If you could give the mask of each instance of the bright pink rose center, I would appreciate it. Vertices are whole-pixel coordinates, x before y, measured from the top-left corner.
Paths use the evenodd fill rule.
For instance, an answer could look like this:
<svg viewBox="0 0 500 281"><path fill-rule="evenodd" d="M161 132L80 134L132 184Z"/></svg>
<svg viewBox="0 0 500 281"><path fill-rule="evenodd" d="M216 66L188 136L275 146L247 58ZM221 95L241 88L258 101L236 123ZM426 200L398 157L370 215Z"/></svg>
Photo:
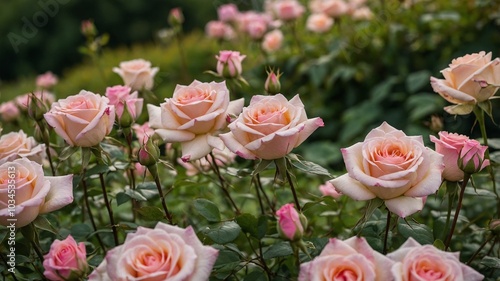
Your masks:
<svg viewBox="0 0 500 281"><path fill-rule="evenodd" d="M258 123L270 123L287 124L290 122L290 118L288 110L277 105L270 105L266 106L262 106L254 110L251 115L251 118Z"/></svg>
<svg viewBox="0 0 500 281"><path fill-rule="evenodd" d="M173 276L179 272L181 265L177 263L173 264L168 252L158 252L155 251L151 252L146 252L139 256L136 260L136 277L146 276L159 271L167 272L169 276Z"/></svg>
<svg viewBox="0 0 500 281"><path fill-rule="evenodd" d="M382 162L388 164L400 164L405 162L409 159L413 157L413 153L405 148L393 143L387 143L382 146L376 150L372 156L374 161Z"/></svg>
<svg viewBox="0 0 500 281"><path fill-rule="evenodd" d="M56 260L58 265L67 265L71 267L75 267L75 264L68 264L70 263L74 260L75 256L75 253L73 249L69 247L63 247L58 253L57 251L57 255Z"/></svg>
<svg viewBox="0 0 500 281"><path fill-rule="evenodd" d="M443 272L438 269L440 268L436 268L436 265L427 260L425 260L418 263L416 271L417 276L418 276L424 280L432 281L433 280L440 280L443 276Z"/></svg>
<svg viewBox="0 0 500 281"><path fill-rule="evenodd" d="M190 90L183 91L177 98L178 102L182 104L189 104L198 101L207 100L210 96L210 92L201 90L199 89L188 89Z"/></svg>
<svg viewBox="0 0 500 281"><path fill-rule="evenodd" d="M346 269L342 268L341 270L337 271L333 277L333 280L336 281L351 281L358 280L358 278L357 274L350 269Z"/></svg>

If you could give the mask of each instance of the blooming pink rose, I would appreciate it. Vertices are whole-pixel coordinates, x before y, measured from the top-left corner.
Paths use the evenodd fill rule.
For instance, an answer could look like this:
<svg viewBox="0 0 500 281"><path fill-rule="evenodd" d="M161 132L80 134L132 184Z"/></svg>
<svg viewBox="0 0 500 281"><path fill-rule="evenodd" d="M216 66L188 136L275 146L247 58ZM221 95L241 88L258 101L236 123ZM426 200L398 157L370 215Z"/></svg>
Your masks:
<svg viewBox="0 0 500 281"><path fill-rule="evenodd" d="M391 271L395 281L428 280L442 280L465 281L476 281L483 280L484 276L480 274L470 267L460 262L458 252L453 253L440 250L431 245L421 245L410 237L399 249L391 253L386 256L396 262L392 267Z"/></svg>
<svg viewBox="0 0 500 281"><path fill-rule="evenodd" d="M19 109L14 102L15 101L9 101L0 104L0 115L3 121L8 122L14 120L19 117L20 113Z"/></svg>
<svg viewBox="0 0 500 281"><path fill-rule="evenodd" d="M239 14L239 10L235 4L229 3L231 4L225 4L220 6L217 10L219 20L223 22L231 22L236 20Z"/></svg>
<svg viewBox="0 0 500 281"><path fill-rule="evenodd" d="M109 104L109 99L88 91L82 90L79 94L71 96L53 103L50 111L44 114L46 121L56 132L60 136L71 146L91 147L98 144L111 132L115 118L115 107Z"/></svg>
<svg viewBox="0 0 500 281"><path fill-rule="evenodd" d="M149 126L149 122L145 122L143 125L135 124L132 127L139 142L139 144L144 145L150 137L154 135L155 131Z"/></svg>
<svg viewBox="0 0 500 281"><path fill-rule="evenodd" d="M469 54L452 60L448 68L441 71L445 79L430 78L433 89L436 92L449 102L456 105L445 107L445 111L451 114L459 114L463 115L472 112L474 105L479 102L486 101L494 95L500 84L500 59L498 58L491 60L491 52L487 54L483 50L479 53ZM490 84L497 86L484 86Z"/></svg>
<svg viewBox="0 0 500 281"><path fill-rule="evenodd" d="M330 196L334 198L339 198L343 194L337 191L337 190L330 181L328 181L324 183L324 184L319 186L319 189L323 196Z"/></svg>
<svg viewBox="0 0 500 281"><path fill-rule="evenodd" d="M105 259L89 277L89 281L104 280L140 280L144 281L169 280L178 280L189 281L208 280L212 268L218 256L218 250L202 244L191 226L185 229L159 222L154 229L139 227L135 233L129 233L123 244L114 248L108 252Z"/></svg>
<svg viewBox="0 0 500 281"><path fill-rule="evenodd" d="M44 156L45 148L45 144L38 144L33 137L29 137L21 130L17 132L11 132L0 137L0 164L3 164L9 161L19 158L27 158L40 164L41 164Z"/></svg>
<svg viewBox="0 0 500 281"><path fill-rule="evenodd" d="M393 261L381 254L373 250L363 237L358 237L354 236L344 241L334 238L332 238L322 251L320 255L316 257L311 261L300 265L299 281L323 280L326 281L343 280L350 281L364 280L385 281L393 281L390 270L394 263Z"/></svg>
<svg viewBox="0 0 500 281"><path fill-rule="evenodd" d="M442 155L424 146L422 136L406 136L403 131L399 131L385 122L370 132L363 142L356 143L350 147L341 149L347 171L347 173L331 181L337 190L356 200L369 200L377 197L383 199L387 208L392 212L403 218L422 209L426 196L436 192L441 184L441 175L444 168Z"/></svg>
<svg viewBox="0 0 500 281"><path fill-rule="evenodd" d="M220 137L228 148L241 157L248 159L258 159L256 158L271 160L283 157L289 153L304 141L319 127L324 125L322 119L318 117L314 118L308 119L303 104L298 95L294 96L289 102L281 93L273 96L267 96L259 95L253 96L248 107L244 108L242 112L237 119L228 126L231 130L229 133L221 134Z"/></svg>
<svg viewBox="0 0 500 281"><path fill-rule="evenodd" d="M339 17L348 13L350 9L349 5L344 1L342 0L323 0L320 5L321 9L320 11L330 16L331 17Z"/></svg>
<svg viewBox="0 0 500 281"><path fill-rule="evenodd" d="M243 99L230 102L229 91L226 86L225 82L216 83L216 82L205 83L195 80L189 86L177 85L174 91L172 98L165 99L165 103L160 104L160 107L148 104L149 119L149 123L152 128L156 129L155 132L167 142L180 142L182 147L182 161L196 160L210 153L213 148L224 149L224 144L217 136L227 125L227 119L229 115L236 115L240 113L243 106Z"/></svg>
<svg viewBox="0 0 500 281"><path fill-rule="evenodd" d="M463 148L461 149L460 154L458 158L458 166L465 172L469 174L477 173L483 169L490 164L489 160L485 158L485 153L488 148L487 146L482 146L478 141L474 140L467 140L464 144Z"/></svg>
<svg viewBox="0 0 500 281"><path fill-rule="evenodd" d="M0 225L8 226L12 222L8 219L15 219L16 228L22 227L32 222L39 215L57 210L69 204L73 201L73 185L72 181L73 175L60 176L54 177L44 176L42 165L24 158L22 158L0 165ZM15 197L14 208L8 207L12 205L12 193Z"/></svg>
<svg viewBox="0 0 500 281"><path fill-rule="evenodd" d="M327 31L329 31L333 24L333 19L326 15L322 13L318 13L320 14L311 14L308 18L306 24L307 29L314 32L319 33L323 33Z"/></svg>
<svg viewBox="0 0 500 281"><path fill-rule="evenodd" d="M270 53L274 52L280 49L281 48L284 37L282 31L278 29L269 32L265 35L264 36L262 43L262 48L265 52Z"/></svg>
<svg viewBox="0 0 500 281"><path fill-rule="evenodd" d="M275 15L280 19L284 21L290 21L294 20L298 18L305 12L305 8L296 0L280 0L282 1L274 2L273 6Z"/></svg>
<svg viewBox="0 0 500 281"><path fill-rule="evenodd" d="M51 88L58 83L58 78L51 72L49 71L45 73L37 76L36 81L36 86L43 89L49 89Z"/></svg>
<svg viewBox="0 0 500 281"><path fill-rule="evenodd" d="M271 22L270 16L262 13L258 13L253 11L249 11L241 14L238 18L238 23L239 29L249 35L252 39L256 40L260 40L266 32Z"/></svg>
<svg viewBox="0 0 500 281"><path fill-rule="evenodd" d="M224 51L220 51L218 56L216 56L217 60L217 72L220 76L230 78L239 77L242 72L242 62L246 56L244 55L240 55L240 52L227 50L222 50Z"/></svg>
<svg viewBox="0 0 500 281"><path fill-rule="evenodd" d="M223 39L228 40L232 39L235 35L233 30L232 27L221 21L210 21L206 24L205 29L205 33L206 33L208 37L216 39Z"/></svg>
<svg viewBox="0 0 500 281"><path fill-rule="evenodd" d="M43 275L50 280L55 281L76 280L84 277L88 268L86 257L86 250L84 242L77 243L71 235L70 235L64 240L55 240L52 244L48 253L44 257L43 266L45 270Z"/></svg>
<svg viewBox="0 0 500 281"><path fill-rule="evenodd" d="M118 68L114 66L113 71L121 76L123 80L125 85L130 87L134 90L144 90L142 89L150 90L153 88L154 82L154 78L159 69L158 67L151 67L151 62L147 61L143 59L133 59L135 60L125 61L120 63Z"/></svg>
<svg viewBox="0 0 500 281"><path fill-rule="evenodd" d="M176 26L181 25L184 21L184 16L182 12L181 8L177 7L170 10L168 18L168 21L171 26Z"/></svg>
<svg viewBox="0 0 500 281"><path fill-rule="evenodd" d="M352 18L356 20L369 20L373 18L373 13L370 8L366 7L360 7L356 9L350 14L352 14Z"/></svg>
<svg viewBox="0 0 500 281"><path fill-rule="evenodd" d="M136 120L142 111L143 103L143 98L138 98L138 94L137 90L131 93L131 88L127 86L116 85L112 87L107 87L105 95L109 100L109 104L115 106L116 114L119 120L124 112L125 103L128 111L132 117L133 120Z"/></svg>
<svg viewBox="0 0 500 281"><path fill-rule="evenodd" d="M277 224L277 228L280 235L286 239L291 241L295 241L301 239L303 235L305 226L307 228L307 222L304 216L301 217L297 211L292 203L283 205L279 210L276 211L276 216L278 216Z"/></svg>
<svg viewBox="0 0 500 281"><path fill-rule="evenodd" d="M439 139L433 136L430 136L430 140L435 144L435 151L443 155L444 155L444 163L445 167L442 176L445 180L452 181L461 181L464 177L464 173L458 166L458 160L459 154L464 145L469 139L469 137L463 135L442 131L438 133Z"/></svg>

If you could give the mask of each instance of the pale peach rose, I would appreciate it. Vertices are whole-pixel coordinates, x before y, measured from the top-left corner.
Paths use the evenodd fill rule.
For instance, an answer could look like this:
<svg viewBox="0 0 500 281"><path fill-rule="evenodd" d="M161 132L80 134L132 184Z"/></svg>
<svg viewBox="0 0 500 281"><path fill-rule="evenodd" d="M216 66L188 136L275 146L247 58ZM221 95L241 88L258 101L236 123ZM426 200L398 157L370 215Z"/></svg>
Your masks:
<svg viewBox="0 0 500 281"><path fill-rule="evenodd" d="M224 51L219 51L219 55L216 56L217 61L217 65L216 69L218 74L223 77L233 78L241 76L242 70L242 62L246 56L244 55L240 55L240 52L228 50L222 50Z"/></svg>
<svg viewBox="0 0 500 281"><path fill-rule="evenodd" d="M399 249L391 253L386 256L396 262L392 267L391 271L395 281L428 280L478 281L483 280L484 276L477 272L472 268L460 262L459 257L459 252L446 252L438 249L432 245L421 245L416 241L410 237Z"/></svg>
<svg viewBox="0 0 500 281"><path fill-rule="evenodd" d="M222 5L217 9L218 19L223 22L231 22L236 20L239 15L239 11L236 5L231 3L227 4Z"/></svg>
<svg viewBox="0 0 500 281"><path fill-rule="evenodd" d="M469 139L467 136L454 133L450 133L443 131L438 133L439 139L434 136L430 136L430 140L435 144L435 150L444 156L444 163L445 167L442 176L445 180L452 181L459 181L463 180L464 176L464 172L459 168L457 163L460 152L464 145Z"/></svg>
<svg viewBox="0 0 500 281"><path fill-rule="evenodd" d="M42 165L24 158L22 158L0 165L0 225L8 226L14 224L16 229L25 226L35 220L38 215L54 211L59 209L69 204L73 201L73 185L72 181L73 175L58 176L56 177L44 176ZM14 193L16 199L11 199Z"/></svg>
<svg viewBox="0 0 500 281"><path fill-rule="evenodd" d="M346 14L350 11L350 7L349 6L345 1L341 0L322 0L320 4L321 9L320 11L330 16L331 17L339 17Z"/></svg>
<svg viewBox="0 0 500 281"><path fill-rule="evenodd" d="M337 190L330 181L326 181L324 184L319 186L319 189L323 196L330 196L336 199L342 196L342 193L338 192Z"/></svg>
<svg viewBox="0 0 500 281"><path fill-rule="evenodd" d="M43 89L49 89L56 85L58 82L58 77L51 72L49 71L45 73L37 76L36 79L36 86Z"/></svg>
<svg viewBox="0 0 500 281"><path fill-rule="evenodd" d="M114 106L110 105L108 98L93 93L88 91L82 90L79 94L71 96L53 103L50 111L44 114L44 116L49 126L53 127L57 134L63 138L70 146L90 147L98 144L111 132L115 118L115 110Z"/></svg>
<svg viewBox="0 0 500 281"><path fill-rule="evenodd" d="M88 269L88 264L86 258L86 250L84 242L77 243L70 234L65 240L56 240L51 244L49 252L44 257L43 263L44 271L44 276L51 281L79 280L85 276Z"/></svg>
<svg viewBox="0 0 500 281"><path fill-rule="evenodd" d="M298 95L294 96L289 102L281 93L273 96L269 96L257 95L253 96L248 107L244 108L243 111L236 120L229 125L230 133L221 134L220 137L228 148L242 158L251 159L262 159L271 160L283 157L292 151L292 149L298 146L304 141L318 128L324 125L322 119L318 117L314 118L308 119L303 104Z"/></svg>
<svg viewBox="0 0 500 281"><path fill-rule="evenodd" d="M307 29L314 32L319 33L323 33L327 31L329 31L333 24L333 19L326 15L322 13L318 14L311 14L308 18L306 24Z"/></svg>
<svg viewBox="0 0 500 281"><path fill-rule="evenodd" d="M498 57L491 61L492 54L482 51L478 53L469 54L459 58L453 59L449 67L441 71L445 79L438 79L432 76L430 79L433 90L439 94L450 103L455 104L454 106L448 106L443 109L451 114L458 114L463 115L471 113L475 104L489 99L495 94L500 84L500 60Z"/></svg>
<svg viewBox="0 0 500 281"><path fill-rule="evenodd" d="M15 101L9 101L0 104L0 115L3 121L5 122L9 122L13 120L14 120L20 116L20 111L19 109L14 102Z"/></svg>
<svg viewBox="0 0 500 281"><path fill-rule="evenodd" d="M366 7L360 7L356 9L351 13L353 19L358 20L369 20L373 18L373 14L370 8Z"/></svg>
<svg viewBox="0 0 500 281"><path fill-rule="evenodd" d="M89 277L89 281L106 280L139 280L146 281L169 280L197 281L208 280L213 266L218 256L218 250L209 246L205 246L201 243L192 227L182 228L159 222L154 229L139 227L135 233L129 233L123 244L108 251L105 259Z"/></svg>
<svg viewBox="0 0 500 281"><path fill-rule="evenodd" d="M177 162L186 169L186 176L192 176L196 175L201 172L205 172L209 171L212 167L211 168L212 156L208 154L207 156L198 160L189 162L185 162L179 158ZM228 149L224 148L223 150L215 149L212 152L215 158L215 162L219 167L223 167L234 162L236 155Z"/></svg>
<svg viewBox="0 0 500 281"><path fill-rule="evenodd" d="M136 91L132 92L131 88L127 86L116 85L112 87L107 87L105 95L109 100L109 104L115 106L116 114L118 119L120 119L124 111L125 104L127 107L127 109L131 116L134 121L137 119L142 112L143 104L143 99L138 97L138 92Z"/></svg>
<svg viewBox="0 0 500 281"><path fill-rule="evenodd" d="M390 271L395 262L372 249L363 237L358 237L354 236L344 241L332 237L329 242L322 251L320 255L314 258L312 261L306 262L300 265L299 281L313 281L320 280L324 281L345 280L354 281L359 280L390 281L394 280Z"/></svg>
<svg viewBox="0 0 500 281"><path fill-rule="evenodd" d="M377 197L384 200L387 208L392 212L403 218L422 209L425 202L426 196L436 192L441 184L441 175L444 168L443 155L425 147L421 136L408 136L385 122L370 132L363 142L359 142L347 148L341 149L346 167L347 173L331 181L337 190L356 200L369 200Z"/></svg>
<svg viewBox="0 0 500 281"><path fill-rule="evenodd" d="M234 39L235 35L234 31L231 26L221 21L210 21L206 24L205 28L205 32L208 37L216 39L220 39L229 40Z"/></svg>
<svg viewBox="0 0 500 281"><path fill-rule="evenodd" d="M17 132L11 132L1 136L0 139L0 164L3 164L9 161L19 158L27 158L40 164L42 164L43 157L45 156L45 144L38 144L33 137L29 137L21 130Z"/></svg>
<svg viewBox="0 0 500 281"><path fill-rule="evenodd" d="M296 0L279 0L281 1L274 2L273 7L274 14L280 19L284 21L291 21L296 19L300 17L305 12L305 8Z"/></svg>
<svg viewBox="0 0 500 281"><path fill-rule="evenodd" d="M180 142L182 147L182 160L185 161L195 160L205 156L214 148L223 149L224 145L218 136L221 130L226 128L229 115L238 115L241 111L244 101L241 99L230 102L229 91L226 86L225 82L216 83L216 82L205 83L195 80L189 86L181 85L177 85L174 91L172 98L165 99L165 103L160 104L160 107L148 104L149 120L149 124L162 139L166 142Z"/></svg>
<svg viewBox="0 0 500 281"><path fill-rule="evenodd" d="M123 80L125 85L130 87L134 90L144 90L142 89L150 90L154 87L154 78L160 68L156 67L151 67L151 62L147 61L143 59L133 59L135 60L125 61L120 63L119 67L113 67L113 72L117 73Z"/></svg>
<svg viewBox="0 0 500 281"><path fill-rule="evenodd" d="M15 101L16 101L17 105L23 110L27 110L33 94L34 94L36 98L40 100L45 104L50 106L54 101L55 103L55 97L53 93L46 91L36 91L32 93L27 93L17 97Z"/></svg>
<svg viewBox="0 0 500 281"><path fill-rule="evenodd" d="M275 52L281 48L284 37L282 31L278 29L268 32L264 37L262 43L262 49L268 53L270 53Z"/></svg>

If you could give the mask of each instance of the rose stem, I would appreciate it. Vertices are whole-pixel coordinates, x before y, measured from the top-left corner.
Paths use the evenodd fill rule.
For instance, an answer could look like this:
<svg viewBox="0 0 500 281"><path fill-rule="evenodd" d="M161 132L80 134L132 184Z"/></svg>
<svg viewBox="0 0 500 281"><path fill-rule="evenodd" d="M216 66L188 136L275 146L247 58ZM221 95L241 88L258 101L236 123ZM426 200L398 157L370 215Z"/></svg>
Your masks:
<svg viewBox="0 0 500 281"><path fill-rule="evenodd" d="M219 168L215 160L215 157L211 151L209 155L210 155L213 161L209 161L208 157L207 160L211 165L212 168L218 177L220 184L222 190L230 202L234 209L237 215L239 215L240 211L227 189L225 180L222 176L220 172Z"/></svg>
<svg viewBox="0 0 500 281"><path fill-rule="evenodd" d="M52 176L55 176L55 169L53 165L52 159L50 151L50 143L49 139L48 132L45 127L43 122L39 122L38 124L40 131L41 131L43 140L45 144L46 152L50 165Z"/></svg>
<svg viewBox="0 0 500 281"><path fill-rule="evenodd" d="M119 245L117 230L115 222L114 223L113 213L107 194L104 179L103 173L99 173L99 177L105 203L108 213L110 219L110 223L112 228L115 245Z"/></svg>
<svg viewBox="0 0 500 281"><path fill-rule="evenodd" d="M484 111L480 108L477 106L475 106L473 111L479 124L480 129L483 140L484 145L488 147L488 141L485 124L484 117ZM492 187L493 191L497 198L497 217L500 217L500 197L497 191L496 187L496 183L494 171L491 164L487 167L491 180L492 178ZM485 154L485 158L489 160L490 160L489 149L486 149Z"/></svg>
<svg viewBox="0 0 500 281"><path fill-rule="evenodd" d="M274 204L272 204L264 190L262 186L262 183L260 178L260 174L257 174L256 177L256 182L258 185L258 187L261 191L267 203L270 207L274 215L276 212L276 211L274 207Z"/></svg>
<svg viewBox="0 0 500 281"><path fill-rule="evenodd" d="M95 235L97 239L99 244L103 250L105 253L106 251L106 249L100 237L99 233L97 233L97 227L93 217L88 198L88 192L86 182L84 178L85 172L85 170L82 176L82 181L84 196L85 205L89 214L89 218L95 232L96 232Z"/></svg>
<svg viewBox="0 0 500 281"><path fill-rule="evenodd" d="M163 209L164 209L165 215L170 224L173 225L172 216L169 212L166 204L161 185L156 164L147 167L151 174L152 174L155 181L160 198Z"/></svg>
<svg viewBox="0 0 500 281"><path fill-rule="evenodd" d="M132 190L135 190L136 186L134 169L133 165L132 152L133 154L132 141L132 132L128 128L128 132L124 132L124 135L127 142L129 153L129 162L130 166L129 171L130 176L129 181L130 179L130 185ZM132 214L135 222L136 214L136 210L138 207L138 201L134 199L131 200L132 206Z"/></svg>
<svg viewBox="0 0 500 281"><path fill-rule="evenodd" d="M286 176L290 186L294 199L296 207L299 213L300 211L301 213L301 209L300 205L293 182L291 175L291 174L289 171L288 166L286 169Z"/></svg>
<svg viewBox="0 0 500 281"><path fill-rule="evenodd" d="M462 201L464 196L464 192L467 184L471 176L470 174L466 173L464 173L464 178L462 183L457 205L450 231L445 242L445 250L447 250L448 249L454 232L458 218L460 210L462 206Z"/></svg>
<svg viewBox="0 0 500 281"><path fill-rule="evenodd" d="M445 227L445 231L448 230L450 222L451 217L452 205L453 197L452 193L448 193L448 207L446 220Z"/></svg>
<svg viewBox="0 0 500 281"><path fill-rule="evenodd" d="M467 262L467 263L465 264L470 265L475 258L477 256L487 243L491 241L494 237L493 235L490 235L481 245L478 249L471 257Z"/></svg>
<svg viewBox="0 0 500 281"><path fill-rule="evenodd" d="M258 184L256 178L256 176L254 176L253 178L252 176L252 181L256 188L256 192L258 199L259 204L260 206L261 212L264 216L265 212L262 200L259 189Z"/></svg>
<svg viewBox="0 0 500 281"><path fill-rule="evenodd" d="M384 255L387 254L387 245L389 233L391 218L391 211L387 210L387 217L385 233L384 240L383 252L382 252Z"/></svg>

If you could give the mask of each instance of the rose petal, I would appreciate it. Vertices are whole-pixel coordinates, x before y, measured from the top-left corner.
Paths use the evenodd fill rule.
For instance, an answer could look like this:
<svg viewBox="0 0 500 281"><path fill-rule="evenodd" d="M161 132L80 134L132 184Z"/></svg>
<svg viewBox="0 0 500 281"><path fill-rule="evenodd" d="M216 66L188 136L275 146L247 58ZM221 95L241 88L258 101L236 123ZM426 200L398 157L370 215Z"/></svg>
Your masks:
<svg viewBox="0 0 500 281"><path fill-rule="evenodd" d="M372 199L377 196L369 190L362 184L358 181L352 178L347 174L343 175L338 177L330 181L335 187L338 191L356 200L368 200Z"/></svg>
<svg viewBox="0 0 500 281"><path fill-rule="evenodd" d="M392 199L385 200L385 204L388 209L393 213L397 214L399 217L404 218L418 211L422 210L423 206L424 206L424 202L423 198L416 198L401 196L396 198Z"/></svg>

